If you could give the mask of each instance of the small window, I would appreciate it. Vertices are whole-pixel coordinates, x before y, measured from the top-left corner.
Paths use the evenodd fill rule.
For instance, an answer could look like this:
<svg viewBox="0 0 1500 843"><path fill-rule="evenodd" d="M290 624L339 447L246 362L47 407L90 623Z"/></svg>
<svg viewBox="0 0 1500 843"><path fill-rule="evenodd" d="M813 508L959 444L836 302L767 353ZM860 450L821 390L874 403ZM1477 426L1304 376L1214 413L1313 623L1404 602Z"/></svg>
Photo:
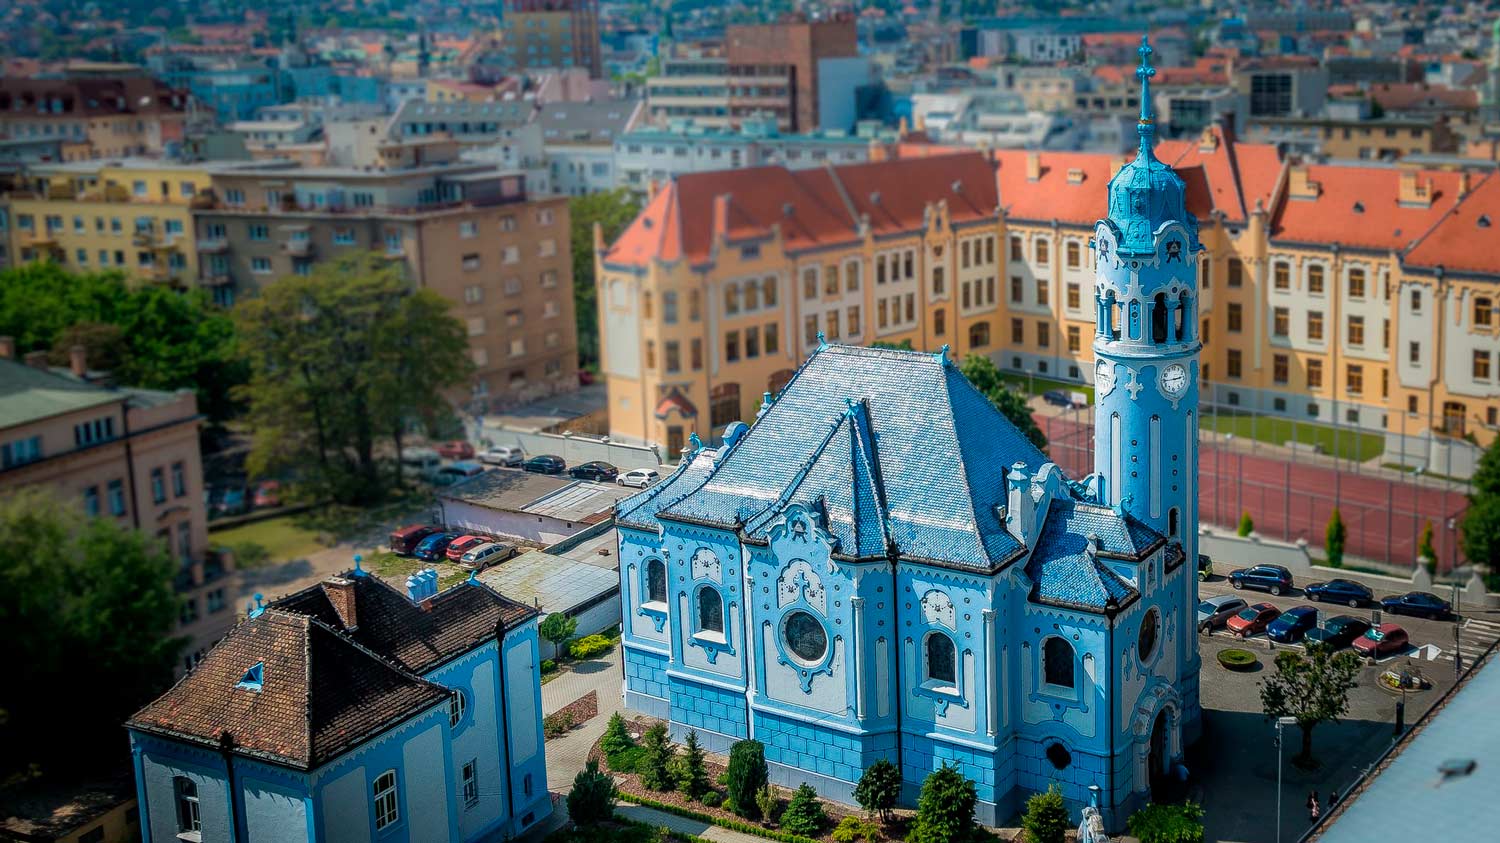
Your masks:
<svg viewBox="0 0 1500 843"><path fill-rule="evenodd" d="M178 776L173 778L178 833L201 833L201 824L197 784L187 777Z"/></svg>
<svg viewBox="0 0 1500 843"><path fill-rule="evenodd" d="M385 828L399 821L399 798L396 770L388 770L380 775L373 784L373 798L377 830Z"/></svg>
<svg viewBox="0 0 1500 843"><path fill-rule="evenodd" d="M660 560L653 559L648 561L646 570L647 580L647 602L656 603L665 603L667 599L665 564Z"/></svg>
<svg viewBox="0 0 1500 843"><path fill-rule="evenodd" d="M450 698L449 706L450 722L450 728L456 728L463 719L466 709L467 702L466 696L462 690L455 690Z"/></svg>
<svg viewBox="0 0 1500 843"><path fill-rule="evenodd" d="M1050 685L1066 688L1075 688L1074 669L1074 649L1064 638L1054 636L1047 639L1043 649L1044 671L1045 682Z"/></svg>
<svg viewBox="0 0 1500 843"><path fill-rule="evenodd" d="M944 632L934 631L927 636L925 647L925 663L926 679L930 682L946 686L956 686L956 655L954 642Z"/></svg>
<svg viewBox="0 0 1500 843"><path fill-rule="evenodd" d="M474 808L479 802L479 792L477 784L477 759L473 759L462 767L462 776L463 796L466 809Z"/></svg>
<svg viewBox="0 0 1500 843"><path fill-rule="evenodd" d="M703 586L698 589L697 598L698 624L699 631L720 634L724 633L723 603L722 599L716 590L709 586Z"/></svg>
<svg viewBox="0 0 1500 843"><path fill-rule="evenodd" d="M1071 753L1060 743L1051 743L1044 752L1050 763L1058 770L1066 769L1071 763Z"/></svg>

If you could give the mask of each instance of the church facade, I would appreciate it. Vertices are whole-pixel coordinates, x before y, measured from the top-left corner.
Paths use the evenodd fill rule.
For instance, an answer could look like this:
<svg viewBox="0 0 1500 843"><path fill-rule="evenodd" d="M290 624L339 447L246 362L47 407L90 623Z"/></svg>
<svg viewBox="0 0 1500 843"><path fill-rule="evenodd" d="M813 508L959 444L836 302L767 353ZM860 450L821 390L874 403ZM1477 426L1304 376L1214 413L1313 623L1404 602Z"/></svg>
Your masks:
<svg viewBox="0 0 1500 843"><path fill-rule="evenodd" d="M924 778L941 764L955 765L978 786L980 820L992 823L1011 817L1030 795L1056 782L1074 809L1096 801L1114 828L1171 773L1199 729L1196 635L1197 415L1196 221L1183 209L1183 182L1152 154L1149 47L1142 46L1141 152L1111 181L1109 209L1095 229L1098 390L1095 473L1068 479L967 381L948 355L822 344L776 397L768 394L753 426L731 424L716 449L693 442L672 476L618 506L626 705L669 721L677 738L692 729L717 752L746 737L763 742L774 781L791 787L806 780L825 797L850 803L863 770L882 757L898 765L911 802Z"/></svg>

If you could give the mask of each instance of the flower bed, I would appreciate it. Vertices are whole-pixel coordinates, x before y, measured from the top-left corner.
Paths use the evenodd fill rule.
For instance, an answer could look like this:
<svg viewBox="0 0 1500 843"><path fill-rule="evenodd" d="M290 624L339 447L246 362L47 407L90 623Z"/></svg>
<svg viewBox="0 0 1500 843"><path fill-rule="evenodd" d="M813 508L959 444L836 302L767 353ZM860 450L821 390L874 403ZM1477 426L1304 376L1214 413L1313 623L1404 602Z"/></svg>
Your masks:
<svg viewBox="0 0 1500 843"><path fill-rule="evenodd" d="M544 737L549 738L559 737L579 725L598 715L598 699L596 690L590 692L550 715L544 716Z"/></svg>
<svg viewBox="0 0 1500 843"><path fill-rule="evenodd" d="M1239 672L1246 672L1251 670L1259 664L1258 657L1250 651L1236 648L1230 648L1219 652L1217 659L1220 665L1228 670Z"/></svg>

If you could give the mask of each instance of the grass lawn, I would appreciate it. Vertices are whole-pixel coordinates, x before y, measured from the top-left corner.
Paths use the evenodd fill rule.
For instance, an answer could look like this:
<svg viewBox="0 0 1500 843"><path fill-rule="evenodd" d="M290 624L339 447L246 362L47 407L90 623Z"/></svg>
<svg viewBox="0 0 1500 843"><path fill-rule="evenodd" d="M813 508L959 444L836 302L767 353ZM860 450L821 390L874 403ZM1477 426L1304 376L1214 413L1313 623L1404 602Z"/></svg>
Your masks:
<svg viewBox="0 0 1500 843"><path fill-rule="evenodd" d="M1001 380L1009 386L1025 391L1029 388L1031 395L1040 395L1051 390L1061 390L1067 393L1078 392L1085 395L1089 404L1093 404L1095 400L1095 392L1093 387L1087 384L1078 382L1056 380L1034 376L1029 378L1024 375L1018 375L1012 372L1003 372Z"/></svg>
<svg viewBox="0 0 1500 843"><path fill-rule="evenodd" d="M1298 422L1294 425L1292 420L1268 415L1234 415L1206 412L1200 416L1201 427L1247 439L1251 438L1280 446L1294 439L1304 444L1318 445L1323 453L1362 462L1379 457L1384 451L1384 438L1379 434L1318 424Z"/></svg>
<svg viewBox="0 0 1500 843"><path fill-rule="evenodd" d="M366 570L403 588L406 577L428 567L434 568L439 574L438 584L440 591L463 581L469 574L455 564L448 562L424 562L413 557L402 557L386 551L365 556L361 566Z"/></svg>
<svg viewBox="0 0 1500 843"><path fill-rule="evenodd" d="M238 566L252 568L303 558L326 547L318 539L318 532L304 525L296 515L287 515L225 529L211 530L210 541L215 545L234 549Z"/></svg>

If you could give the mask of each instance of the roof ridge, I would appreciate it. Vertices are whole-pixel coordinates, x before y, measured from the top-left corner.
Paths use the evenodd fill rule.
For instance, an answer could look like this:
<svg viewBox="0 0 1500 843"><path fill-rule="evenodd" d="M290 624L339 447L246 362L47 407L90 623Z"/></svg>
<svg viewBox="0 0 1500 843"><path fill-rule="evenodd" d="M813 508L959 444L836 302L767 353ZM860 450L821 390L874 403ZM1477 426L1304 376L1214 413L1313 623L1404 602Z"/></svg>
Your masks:
<svg viewBox="0 0 1500 843"><path fill-rule="evenodd" d="M979 548L988 556L989 550L985 543L979 524L979 513L974 500L974 489L969 479L967 463L960 454L956 461L960 486L964 491L965 502ZM941 381L944 398L946 422L955 443L961 441L955 416L951 380L947 373L950 364L944 363ZM998 412L988 398L978 391L960 371L956 371L963 384L980 396L988 406ZM1009 420L1005 419L1005 424L1010 424Z"/></svg>
<svg viewBox="0 0 1500 843"><path fill-rule="evenodd" d="M742 524L777 511L790 503L792 498L805 481L839 431L844 428L850 417L846 412L840 415L831 428L798 469L796 473L775 499L750 515L748 519L742 519Z"/></svg>
<svg viewBox="0 0 1500 843"><path fill-rule="evenodd" d="M878 524L881 532L881 547L888 550L891 546L891 536L888 522L889 512L885 494L883 477L879 470L879 458L875 452L876 442L872 429L868 438L864 427L873 425L867 399L863 398L857 403L858 415L850 429L855 441L851 444L852 458L856 463L856 479L859 462L863 462L866 475L873 492ZM859 498L856 490L850 498L857 528L859 521Z"/></svg>
<svg viewBox="0 0 1500 843"><path fill-rule="evenodd" d="M832 184L850 219L852 227L858 232L860 220L846 187L839 176L838 170L832 162L825 159L824 167Z"/></svg>
<svg viewBox="0 0 1500 843"><path fill-rule="evenodd" d="M1493 171L1484 174L1478 183L1469 188L1462 196L1458 197L1447 211L1438 216L1436 220L1423 232L1398 252L1399 261L1404 265L1406 256L1417 249L1427 238L1431 236L1445 223L1458 215L1461 208L1486 185L1497 175Z"/></svg>

